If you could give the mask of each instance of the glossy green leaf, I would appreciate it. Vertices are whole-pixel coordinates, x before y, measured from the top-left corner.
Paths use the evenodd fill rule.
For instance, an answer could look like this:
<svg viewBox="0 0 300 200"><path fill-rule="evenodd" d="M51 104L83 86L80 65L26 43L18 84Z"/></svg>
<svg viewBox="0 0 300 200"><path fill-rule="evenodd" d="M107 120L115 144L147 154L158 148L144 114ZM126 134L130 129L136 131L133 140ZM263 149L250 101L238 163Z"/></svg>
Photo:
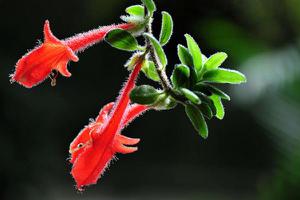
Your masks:
<svg viewBox="0 0 300 200"><path fill-rule="evenodd" d="M145 33L144 36L148 39L149 39L152 45L154 46L156 54L160 60L160 61L164 68L165 68L168 62L166 55L163 49L158 40L151 35L147 33Z"/></svg>
<svg viewBox="0 0 300 200"><path fill-rule="evenodd" d="M157 100L159 96L160 95L162 94L161 91L157 90L153 87L148 85L141 85L143 86L138 86L133 89L130 94L130 98L132 102L144 105L149 105L154 104Z"/></svg>
<svg viewBox="0 0 300 200"><path fill-rule="evenodd" d="M129 15L140 16L144 16L145 14L144 6L138 5L135 5L131 6L127 8L126 7L126 11L125 9L126 13L131 14Z"/></svg>
<svg viewBox="0 0 300 200"><path fill-rule="evenodd" d="M186 88L180 88L180 90L186 98L192 102L192 103L197 104L201 104L201 101L199 97L193 92Z"/></svg>
<svg viewBox="0 0 300 200"><path fill-rule="evenodd" d="M162 46L166 45L169 41L173 32L173 22L172 18L170 14L164 11L163 13L162 11L162 23L160 35L160 40L159 38L160 43Z"/></svg>
<svg viewBox="0 0 300 200"><path fill-rule="evenodd" d="M106 35L105 40L105 41L111 45L111 46L121 50L130 51L134 51L138 49L138 43L136 39L128 32L124 30L120 29L116 29L111 31Z"/></svg>
<svg viewBox="0 0 300 200"><path fill-rule="evenodd" d="M171 78L172 83L175 88L183 87L188 85L189 78L190 74L190 69L186 65L180 64L181 65L177 65L173 71Z"/></svg>
<svg viewBox="0 0 300 200"><path fill-rule="evenodd" d="M146 76L148 78L152 80L157 82L160 81L159 75L158 74L156 70L155 63L154 65L153 61L146 61L143 67L142 66L142 70Z"/></svg>
<svg viewBox="0 0 300 200"><path fill-rule="evenodd" d="M206 93L206 91L210 91L208 92L212 94L209 94L209 96L213 94L215 94L219 96L223 99L230 101L230 96L221 90L211 85L202 83L197 83L195 87L193 88L198 91L203 91L201 92Z"/></svg>
<svg viewBox="0 0 300 200"><path fill-rule="evenodd" d="M214 103L216 110L216 117L221 120L224 118L225 114L224 106L223 105L220 97L216 95L213 95L210 97Z"/></svg>
<svg viewBox="0 0 300 200"><path fill-rule="evenodd" d="M198 45L194 39L188 34L185 34L186 39L187 41L188 49L191 55L192 55L193 61L193 65L197 73L197 74L201 74L200 73L202 69L202 54L200 49Z"/></svg>
<svg viewBox="0 0 300 200"><path fill-rule="evenodd" d="M156 11L156 6L153 0L142 0L142 1L147 8L150 13L154 13L152 12Z"/></svg>
<svg viewBox="0 0 300 200"><path fill-rule="evenodd" d="M201 113L200 109L193 105L188 104L188 105L185 106L185 111L188 117L192 123L197 132L205 139L208 137L208 128L205 120L202 113Z"/></svg>
<svg viewBox="0 0 300 200"><path fill-rule="evenodd" d="M192 67L190 66L193 66L193 59L187 48L182 45L178 44L180 45L177 46L178 56L182 64Z"/></svg>
<svg viewBox="0 0 300 200"><path fill-rule="evenodd" d="M246 76L241 73L235 70L232 70L221 68L209 71L207 71L203 76L203 81L207 82L220 83L238 84L247 82L246 81Z"/></svg>
<svg viewBox="0 0 300 200"><path fill-rule="evenodd" d="M221 66L221 65L227 58L228 57L226 53L222 52L219 52L209 57L207 61L205 62L204 66L206 70L211 70L216 69Z"/></svg>

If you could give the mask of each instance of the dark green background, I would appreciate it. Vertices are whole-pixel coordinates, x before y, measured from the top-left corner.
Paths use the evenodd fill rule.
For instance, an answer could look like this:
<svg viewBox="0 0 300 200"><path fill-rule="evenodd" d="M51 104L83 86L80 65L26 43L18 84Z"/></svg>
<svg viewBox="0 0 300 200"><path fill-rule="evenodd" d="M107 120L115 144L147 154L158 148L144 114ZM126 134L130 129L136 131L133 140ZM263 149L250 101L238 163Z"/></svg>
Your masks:
<svg viewBox="0 0 300 200"><path fill-rule="evenodd" d="M14 65L22 55L37 44L37 39L42 39L42 27L45 20L49 18L54 34L61 39L103 25L120 22L119 16L124 13L124 8L140 1L111 0L107 1L94 0L76 1L32 1L0 0L0 40L0 96L1 107L0 124L0 200L20 199L24 200L113 199L226 199L273 199L288 200L299 199L300 179L300 136L299 87L300 61L298 41L300 29L300 2L296 0L195 0L157 0L157 6L160 11L166 10L172 15L175 22L175 30L173 38L166 48L169 59L168 73L178 61L176 54L176 44L185 42L183 35L188 32L198 41L204 54L208 56L217 51L224 51L230 54L225 66L243 71L248 76L248 82L245 86L224 87L232 96L232 102L225 102L226 110L225 120L221 121L215 119L209 122L210 136L205 142L195 132L185 115L182 106L167 112L148 112L129 126L123 134L142 138L138 153L127 155L118 155L119 160L113 163L97 185L90 187L82 194L76 192L72 178L69 173L71 166L67 161L69 144L81 129L89 122L89 118L94 118L103 105L115 99L128 73L123 66L130 54L113 49L104 43L95 46L79 54L80 62L70 64L69 69L73 75L70 79L59 77L57 87L51 88L49 80L33 89L28 90L16 84L10 85L8 75L14 71ZM158 35L160 26L160 13L155 14L154 32ZM138 83L146 80L142 75Z"/></svg>

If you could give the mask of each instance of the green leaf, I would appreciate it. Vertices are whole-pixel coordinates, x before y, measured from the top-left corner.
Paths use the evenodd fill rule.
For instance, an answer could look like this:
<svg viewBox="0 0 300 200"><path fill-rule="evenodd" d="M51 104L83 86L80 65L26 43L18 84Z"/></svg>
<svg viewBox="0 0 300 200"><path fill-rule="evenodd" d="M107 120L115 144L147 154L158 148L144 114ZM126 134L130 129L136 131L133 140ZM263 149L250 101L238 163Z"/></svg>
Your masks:
<svg viewBox="0 0 300 200"><path fill-rule="evenodd" d="M208 137L208 128L205 120L200 110L196 106L188 104L188 105L185 106L185 110L188 117L192 123L197 132L205 139Z"/></svg>
<svg viewBox="0 0 300 200"><path fill-rule="evenodd" d="M153 0L142 0L143 3L147 8L150 13L154 13L152 12L156 11L156 6Z"/></svg>
<svg viewBox="0 0 300 200"><path fill-rule="evenodd" d="M207 82L220 83L238 84L247 82L246 81L246 76L241 73L235 70L232 70L221 68L209 71L207 71L203 76L203 81Z"/></svg>
<svg viewBox="0 0 300 200"><path fill-rule="evenodd" d="M171 78L172 83L176 89L177 88L187 86L188 84L190 73L190 69L186 65L180 64L181 65L177 65L173 71Z"/></svg>
<svg viewBox="0 0 300 200"><path fill-rule="evenodd" d="M201 74L200 73L202 69L202 54L200 49L198 45L194 39L188 34L185 34L186 39L187 41L188 49L191 55L192 55L193 61L193 65L197 73L197 74Z"/></svg>
<svg viewBox="0 0 300 200"><path fill-rule="evenodd" d="M160 43L162 46L166 45L169 41L173 32L173 22L172 18L170 14L164 11L163 13L162 11L162 25L160 35L160 40L159 38Z"/></svg>
<svg viewBox="0 0 300 200"><path fill-rule="evenodd" d="M129 51L134 51L138 49L138 43L136 39L128 32L124 30L120 29L116 29L111 31L106 35L105 40L107 42L113 47L117 48L117 49Z"/></svg>
<svg viewBox="0 0 300 200"><path fill-rule="evenodd" d="M214 105L216 109L216 117L221 120L223 119L225 115L225 111L220 97L216 95L213 95L210 97L214 103Z"/></svg>
<svg viewBox="0 0 300 200"><path fill-rule="evenodd" d="M153 61L146 61L143 67L142 66L142 70L146 76L148 78L152 80L157 82L161 80L160 79L158 73L157 73L155 65Z"/></svg>
<svg viewBox="0 0 300 200"><path fill-rule="evenodd" d="M192 102L192 103L197 104L201 104L201 101L199 97L193 92L186 88L180 88L180 90L186 98Z"/></svg>
<svg viewBox="0 0 300 200"><path fill-rule="evenodd" d="M219 52L209 57L209 59L205 62L204 66L206 70L211 70L216 69L221 66L221 65L227 58L228 57L226 53L222 52Z"/></svg>
<svg viewBox="0 0 300 200"><path fill-rule="evenodd" d="M214 115L209 105L205 103L201 103L203 104L198 105L199 108L205 117L209 118L207 119L212 119L212 118Z"/></svg>
<svg viewBox="0 0 300 200"><path fill-rule="evenodd" d="M192 91L200 98L201 102L202 102L208 105L213 113L213 115L215 115L217 111L216 112L216 108L213 101L210 97L206 95L201 92L197 91Z"/></svg>
<svg viewBox="0 0 300 200"><path fill-rule="evenodd" d="M187 48L182 45L178 44L180 45L177 46L178 56L182 64L186 65L190 67L193 66L193 59Z"/></svg>
<svg viewBox="0 0 300 200"><path fill-rule="evenodd" d="M162 94L161 91L156 90L154 87L147 85L141 85L143 86L138 86L133 89L130 94L130 98L132 102L144 105L149 105L154 104L157 100L159 96L160 95Z"/></svg>
<svg viewBox="0 0 300 200"><path fill-rule="evenodd" d="M144 17L145 13L145 11L144 6L138 5L135 5L131 6L127 8L126 7L126 11L125 9L126 13L131 14L129 15L140 16Z"/></svg>
<svg viewBox="0 0 300 200"><path fill-rule="evenodd" d="M209 91L211 94L207 95L209 96L213 94L215 94L219 96L223 99L230 101L230 96L221 90L211 85L202 83L197 83L195 87L193 88L196 90L201 91L205 93L207 92L205 91Z"/></svg>
<svg viewBox="0 0 300 200"><path fill-rule="evenodd" d="M144 36L148 39L149 39L152 45L154 46L156 54L160 60L160 61L163 66L163 68L165 68L168 62L166 55L162 47L156 38L154 38L151 34L145 33Z"/></svg>

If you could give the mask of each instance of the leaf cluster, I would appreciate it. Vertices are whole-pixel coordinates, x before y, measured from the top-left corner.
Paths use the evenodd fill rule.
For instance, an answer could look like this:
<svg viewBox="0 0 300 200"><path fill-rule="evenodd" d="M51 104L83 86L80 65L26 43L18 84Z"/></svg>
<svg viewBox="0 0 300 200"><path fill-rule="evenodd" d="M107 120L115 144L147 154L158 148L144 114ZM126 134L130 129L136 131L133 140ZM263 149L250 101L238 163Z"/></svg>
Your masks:
<svg viewBox="0 0 300 200"><path fill-rule="evenodd" d="M173 20L170 14L166 12L162 12L162 22L160 34L158 39L151 33L151 25L156 7L153 0L142 0L143 5L137 5L131 6L126 9L127 16L120 17L127 22L137 24L137 28L130 32L119 29L109 32L106 36L106 41L112 46L118 49L133 52L133 56L129 59L125 65L131 71L138 60L143 56L144 62L142 70L146 77L161 84L163 89L157 89L149 85L143 85L135 87L131 92L130 97L132 102L145 105L149 105L158 110L166 110L175 108L179 104L183 105L187 116L198 133L204 138L208 138L208 130L206 120L215 117L223 120L225 113L222 100L230 100L230 96L215 86L222 84L238 84L246 82L246 77L241 73L235 70L228 69L221 67L227 58L227 54L223 52L216 53L207 58L202 52L194 38L190 34L185 34L186 42L186 46L179 44L177 48L178 55L180 63L174 66L172 74L169 79L165 72L168 65L168 60L163 48L169 41L173 32ZM140 45L135 37L144 36L145 43Z"/></svg>

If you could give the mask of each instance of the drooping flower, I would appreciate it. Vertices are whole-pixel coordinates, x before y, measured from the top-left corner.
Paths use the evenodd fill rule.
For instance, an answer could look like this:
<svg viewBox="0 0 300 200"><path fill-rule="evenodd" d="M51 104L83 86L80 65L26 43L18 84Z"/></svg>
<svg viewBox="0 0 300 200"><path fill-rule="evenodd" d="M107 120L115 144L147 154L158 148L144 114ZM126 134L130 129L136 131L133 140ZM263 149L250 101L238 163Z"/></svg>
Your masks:
<svg viewBox="0 0 300 200"><path fill-rule="evenodd" d="M76 62L79 60L76 54L77 53L84 50L86 48L93 45L102 40L109 31L115 29L121 29L128 30L134 28L136 25L127 23L116 25L106 26L95 29L85 33L78 34L72 37L62 40L57 39L53 34L50 29L49 21L47 19L44 25L44 43L43 43L32 50L25 55L17 62L14 74L11 75L11 82L17 82L25 87L30 88L38 84L46 79L50 74L53 70L57 71L62 75L69 78L72 74L68 71L67 66L70 61Z"/></svg>
<svg viewBox="0 0 300 200"><path fill-rule="evenodd" d="M85 186L95 184L110 162L114 158L116 153L121 153L125 154L135 152L137 147L124 146L127 145L134 145L138 143L140 139L129 138L121 135L121 130L139 115L150 107L135 104L131 105L130 104L129 94L135 85L135 81L143 64L143 61L139 61L130 76L121 92L120 96L115 103L107 104L100 112L96 120L82 130L70 145L70 149L71 157L70 161L73 165L71 173L76 182L78 190L80 190Z"/></svg>
<svg viewBox="0 0 300 200"><path fill-rule="evenodd" d="M70 145L70 149L69 152L71 155L70 159L70 163L74 164L74 162L77 158L87 146L92 145L92 134L94 134L98 131L100 131L102 127L105 120L108 120L109 113L110 113L114 105L114 103L113 102L104 106L99 113L99 114L95 121L93 121L82 130L72 142ZM121 127L125 127L130 123L137 117L142 113L149 109L149 107L142 105L137 104L133 104L128 106L124 115L125 116L122 123ZM140 139L130 138L120 134L119 132L116 136L116 139L127 145L134 145L138 143ZM127 150L134 151L138 149L135 147L126 147Z"/></svg>

